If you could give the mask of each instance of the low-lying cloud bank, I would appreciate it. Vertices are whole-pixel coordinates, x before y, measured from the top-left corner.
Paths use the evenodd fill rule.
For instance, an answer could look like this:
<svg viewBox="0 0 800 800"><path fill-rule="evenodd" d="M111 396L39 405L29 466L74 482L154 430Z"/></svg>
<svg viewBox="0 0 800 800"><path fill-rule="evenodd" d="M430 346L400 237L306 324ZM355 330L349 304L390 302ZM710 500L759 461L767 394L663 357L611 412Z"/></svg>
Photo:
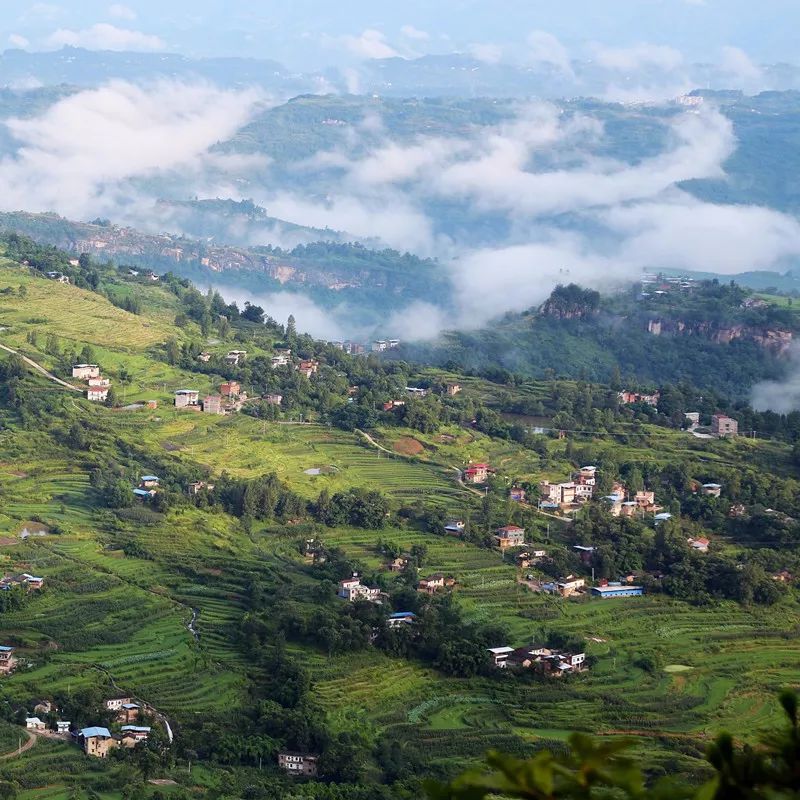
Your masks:
<svg viewBox="0 0 800 800"><path fill-rule="evenodd" d="M553 103L521 104L514 118L492 128L476 128L458 137L421 135L411 141L394 139L376 115L344 132L341 145L296 165L292 185L278 184L264 156L223 153L214 146L231 138L268 100L257 92L221 90L210 85L162 82L146 87L114 81L100 88L76 93L34 117L7 121L8 132L20 143L16 152L0 160L0 210L55 211L70 218L89 219L100 216L154 230L169 226L169 219L153 216L153 200L168 187L173 197L253 197L276 216L297 224L341 230L424 256L437 256L452 276L452 298L431 297L388 319L386 332L406 338L430 338L444 327L477 327L505 312L527 308L543 301L557 283L571 281L597 288L612 288L636 278L643 269L671 268L735 273L750 269L779 269L800 256L800 226L796 218L761 207L712 204L698 200L680 188L683 181L725 178L724 164L737 148L731 122L710 105L665 114L666 143L661 152L635 160L609 157L603 147L607 137L601 121L588 113L568 113ZM357 335L358 319L340 323L309 301L297 318L314 334L331 338ZM282 319L301 296L280 294L265 303L270 314ZM606 62L626 66L641 53L605 52ZM315 185L314 194L295 189L306 179ZM460 237L454 218L470 236ZM668 63L670 52L653 55Z"/></svg>

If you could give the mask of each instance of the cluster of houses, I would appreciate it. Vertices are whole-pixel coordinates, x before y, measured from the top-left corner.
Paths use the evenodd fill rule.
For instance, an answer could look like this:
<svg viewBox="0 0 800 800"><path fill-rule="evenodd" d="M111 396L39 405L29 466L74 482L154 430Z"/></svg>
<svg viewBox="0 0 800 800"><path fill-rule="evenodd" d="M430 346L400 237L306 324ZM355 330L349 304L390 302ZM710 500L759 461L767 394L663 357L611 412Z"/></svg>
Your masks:
<svg viewBox="0 0 800 800"><path fill-rule="evenodd" d="M548 481L541 482L539 486L540 499L538 504L539 509L570 510L579 505L590 501L593 497L596 484L597 466L584 466L573 475L571 480L560 483L552 483Z"/></svg>
<svg viewBox="0 0 800 800"><path fill-rule="evenodd" d="M514 648L507 646L488 648L488 654L494 667L500 669L533 669L547 676L556 677L582 672L587 669L585 652L573 653L557 650L540 643L533 643L524 647Z"/></svg>
<svg viewBox="0 0 800 800"><path fill-rule="evenodd" d="M152 730L150 726L135 725L146 708L129 697L117 697L105 701L105 709L114 715L114 722L119 725L119 732L112 733L107 726L92 726L84 728L75 733L71 732L71 722L63 720L56 720L52 728L37 715L51 715L54 710L50 701L43 701L36 705L33 711L33 715L26 718L25 725L27 730L39 733L71 738L77 741L87 755L98 758L106 758L112 749L118 747L133 748L139 743L148 739Z"/></svg>
<svg viewBox="0 0 800 800"><path fill-rule="evenodd" d="M572 480L561 483L541 482L539 486L540 499L538 505L539 509L568 512L572 511L593 499L596 487L597 466L585 466L572 475ZM622 516L631 517L652 514L658 519L658 513L663 509L655 503L655 492L645 490L639 491L630 497L625 486L619 482L615 482L610 493L600 498L614 517Z"/></svg>
<svg viewBox="0 0 800 800"><path fill-rule="evenodd" d="M13 575L4 575L0 580L0 591L9 591L13 588L20 586L24 587L29 591L42 589L44 584L44 578L35 576L28 573Z"/></svg>
<svg viewBox="0 0 800 800"><path fill-rule="evenodd" d="M106 402L112 382L107 378L101 376L100 366L91 364L75 364L72 368L72 378L83 381L87 384L86 395L88 400L95 402Z"/></svg>
<svg viewBox="0 0 800 800"><path fill-rule="evenodd" d="M154 475L143 475L140 479L138 485L133 489L133 493L136 498L144 500L152 499L158 492L160 487L160 479Z"/></svg>
<svg viewBox="0 0 800 800"><path fill-rule="evenodd" d="M650 394L646 393L640 393L627 390L623 390L618 393L619 402L623 405L644 404L657 408L660 398L660 392Z"/></svg>
<svg viewBox="0 0 800 800"><path fill-rule="evenodd" d="M351 341L328 341L329 345L350 355L364 355L368 352L366 344ZM390 339L388 340L376 340L371 343L370 348L371 352L379 353L397 349L400 345L400 339Z"/></svg>
<svg viewBox="0 0 800 800"><path fill-rule="evenodd" d="M220 383L218 394L205 396L201 403L199 390L181 389L175 392L175 407L179 409L188 409L213 414L223 414L238 410L247 399L247 394L243 392L239 382L233 380Z"/></svg>
<svg viewBox="0 0 800 800"><path fill-rule="evenodd" d="M456 584L455 578L451 576L446 576L441 573L436 573L420 580L417 586L417 591L424 594L434 595L441 591L453 588Z"/></svg>

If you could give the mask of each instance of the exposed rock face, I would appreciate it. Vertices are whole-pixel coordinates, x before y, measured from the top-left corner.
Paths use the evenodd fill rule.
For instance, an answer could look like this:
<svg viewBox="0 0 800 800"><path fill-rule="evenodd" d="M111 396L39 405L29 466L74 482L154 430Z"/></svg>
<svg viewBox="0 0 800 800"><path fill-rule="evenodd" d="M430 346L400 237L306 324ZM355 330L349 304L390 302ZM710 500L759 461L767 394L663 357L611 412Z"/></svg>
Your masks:
<svg viewBox="0 0 800 800"><path fill-rule="evenodd" d="M778 355L783 355L787 353L793 341L793 333L787 330L759 328L740 324L726 327L718 327L712 322L690 323L679 320L674 321L657 319L649 319L647 323L647 331L655 336L668 335L701 336L719 344L729 344L736 340L752 341Z"/></svg>

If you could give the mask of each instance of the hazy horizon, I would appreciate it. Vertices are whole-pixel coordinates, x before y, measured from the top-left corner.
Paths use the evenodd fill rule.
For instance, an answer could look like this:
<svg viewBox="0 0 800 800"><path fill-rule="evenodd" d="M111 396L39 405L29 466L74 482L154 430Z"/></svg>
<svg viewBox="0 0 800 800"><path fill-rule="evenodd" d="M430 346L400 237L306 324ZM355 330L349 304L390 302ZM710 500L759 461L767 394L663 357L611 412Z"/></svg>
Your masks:
<svg viewBox="0 0 800 800"><path fill-rule="evenodd" d="M391 56L412 57L433 53L470 52L490 59L541 60L611 58L632 69L643 60L662 65L678 61L718 63L745 57L759 63L796 62L794 24L800 17L797 5L786 0L766 0L758 5L742 0L610 0L601 4L588 0L559 3L506 0L498 14L498 5L481 0L448 1L431 4L413 0L400 7L393 3L344 0L333 7L320 8L313 0L306 0L265 10L239 0L157 3L152 0L128 0L124 4L92 1L75 4L9 0L0 28L0 43L7 47L46 51L68 45L97 49L174 52L189 56L242 56L276 59L299 71ZM761 24L765 18L781 19L783 24L768 28Z"/></svg>

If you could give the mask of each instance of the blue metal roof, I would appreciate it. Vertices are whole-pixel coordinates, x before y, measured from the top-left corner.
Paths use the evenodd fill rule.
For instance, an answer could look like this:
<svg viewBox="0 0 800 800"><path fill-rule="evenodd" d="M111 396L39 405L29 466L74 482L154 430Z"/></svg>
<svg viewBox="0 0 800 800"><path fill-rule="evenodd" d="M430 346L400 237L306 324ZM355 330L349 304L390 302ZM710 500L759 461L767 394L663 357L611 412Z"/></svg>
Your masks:
<svg viewBox="0 0 800 800"><path fill-rule="evenodd" d="M147 482L155 481L159 481L159 480L158 476L152 475L145 475L141 476L141 481L149 481Z"/></svg>
<svg viewBox="0 0 800 800"><path fill-rule="evenodd" d="M134 495L143 497L145 496L149 497L150 495L150 491L148 490L137 488L133 490Z"/></svg>
<svg viewBox="0 0 800 800"><path fill-rule="evenodd" d="M412 612L397 612L390 615L389 619L397 619L415 617L416 615Z"/></svg>
<svg viewBox="0 0 800 800"><path fill-rule="evenodd" d="M108 728L95 726L82 729L79 735L85 738L100 737L111 738L111 734Z"/></svg>
<svg viewBox="0 0 800 800"><path fill-rule="evenodd" d="M121 731L141 732L145 732L149 733L151 731L151 727L145 727L130 725L126 725L121 727Z"/></svg>
<svg viewBox="0 0 800 800"><path fill-rule="evenodd" d="M14 648L9 646L0 646L0 652L10 652L14 650Z"/></svg>

